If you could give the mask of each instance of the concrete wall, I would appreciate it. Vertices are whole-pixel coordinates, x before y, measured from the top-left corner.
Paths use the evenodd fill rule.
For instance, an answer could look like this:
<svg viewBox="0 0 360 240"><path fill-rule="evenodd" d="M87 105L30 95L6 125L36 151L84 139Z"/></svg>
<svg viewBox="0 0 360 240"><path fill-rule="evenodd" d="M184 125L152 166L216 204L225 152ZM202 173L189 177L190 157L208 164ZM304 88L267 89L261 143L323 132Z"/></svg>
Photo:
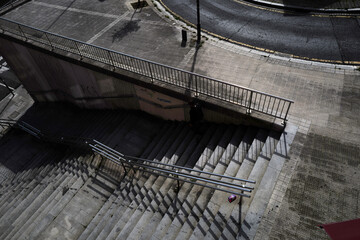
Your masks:
<svg viewBox="0 0 360 240"><path fill-rule="evenodd" d="M88 108L114 109L119 108L142 110L149 113L166 119L175 120L185 120L185 114L187 103L182 100L148 89L120 79L73 63L20 44L10 41L6 39L0 38L0 53L5 59L29 93L33 96L34 100L42 102L47 101L55 102L58 101L69 101L81 107Z"/></svg>

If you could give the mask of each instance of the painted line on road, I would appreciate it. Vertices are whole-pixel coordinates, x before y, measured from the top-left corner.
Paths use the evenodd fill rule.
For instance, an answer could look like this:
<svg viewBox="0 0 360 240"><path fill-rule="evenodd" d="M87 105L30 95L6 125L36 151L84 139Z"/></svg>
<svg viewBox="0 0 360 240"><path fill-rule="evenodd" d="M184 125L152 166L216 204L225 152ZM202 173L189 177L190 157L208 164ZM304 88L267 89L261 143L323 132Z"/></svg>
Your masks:
<svg viewBox="0 0 360 240"><path fill-rule="evenodd" d="M227 41L241 46L249 48L268 53L275 54L284 55L288 55L292 58L296 58L299 59L312 61L325 63L340 64L356 65L360 65L360 61L348 61L332 60L313 58L300 56L292 54L283 53L278 51L276 51L269 49L258 47L227 38L202 28L202 32L204 32L221 40ZM174 16L181 21L195 28L196 30L196 25L190 22L174 12L166 5L164 4L162 0L158 0L165 9Z"/></svg>
<svg viewBox="0 0 360 240"><path fill-rule="evenodd" d="M299 14L295 12L290 10L288 11L261 6L246 2L239 0L231 0L233 1L242 5L243 5L255 8L262 10L273 12L277 13L284 14L284 13L293 15L297 15ZM307 16L327 18L331 17L334 18L360 18L360 16L354 15L350 15L338 13L337 14L333 13L334 14L326 13L321 14L317 13L310 13L312 14L308 14Z"/></svg>

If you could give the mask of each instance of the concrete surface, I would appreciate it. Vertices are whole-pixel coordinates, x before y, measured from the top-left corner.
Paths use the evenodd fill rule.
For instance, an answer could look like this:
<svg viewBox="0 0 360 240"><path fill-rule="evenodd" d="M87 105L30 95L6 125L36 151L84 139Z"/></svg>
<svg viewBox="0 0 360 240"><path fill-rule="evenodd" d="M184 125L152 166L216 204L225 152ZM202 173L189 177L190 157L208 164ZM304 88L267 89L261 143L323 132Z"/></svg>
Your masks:
<svg viewBox="0 0 360 240"><path fill-rule="evenodd" d="M136 11L130 8L129 1L119 2L112 0L102 2L79 0L74 1L60 0L46 1L32 1L8 13L4 17L40 28L147 59L188 70L269 93L292 99L296 102L291 109L289 122L300 127L294 140L289 161L285 162L267 208L254 239L328 239L324 231L318 228L318 224L348 220L360 217L359 198L360 187L357 183L360 179L358 168L359 164L358 158L360 151L360 71L357 67L326 64L293 59L254 51L212 38L203 38L205 42L199 50L195 51L193 41L195 35L194 30L190 30L190 40L185 47L181 47L181 28L178 22L167 17L158 17L165 12L149 7Z"/></svg>

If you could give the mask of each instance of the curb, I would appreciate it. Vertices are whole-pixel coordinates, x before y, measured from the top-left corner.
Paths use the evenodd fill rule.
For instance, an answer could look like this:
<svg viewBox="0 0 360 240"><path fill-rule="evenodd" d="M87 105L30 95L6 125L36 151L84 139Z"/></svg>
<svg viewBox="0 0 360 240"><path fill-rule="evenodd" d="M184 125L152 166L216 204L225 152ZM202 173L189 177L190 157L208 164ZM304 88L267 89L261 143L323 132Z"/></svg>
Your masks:
<svg viewBox="0 0 360 240"><path fill-rule="evenodd" d="M331 13L350 14L359 14L360 12L360 8L340 9L333 9L317 8L299 7L301 6L287 5L261 0L242 0L253 4L260 5L279 9L288 10L299 12L305 12L326 13Z"/></svg>

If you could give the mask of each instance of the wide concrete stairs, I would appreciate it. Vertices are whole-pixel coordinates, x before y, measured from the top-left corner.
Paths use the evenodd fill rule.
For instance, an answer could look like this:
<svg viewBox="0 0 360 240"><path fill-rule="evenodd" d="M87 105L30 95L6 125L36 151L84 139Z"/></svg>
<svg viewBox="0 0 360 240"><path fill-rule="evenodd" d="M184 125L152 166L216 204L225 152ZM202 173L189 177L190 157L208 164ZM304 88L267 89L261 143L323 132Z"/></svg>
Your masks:
<svg viewBox="0 0 360 240"><path fill-rule="evenodd" d="M227 200L229 194L189 183L181 183L179 188L176 180L146 173L130 171L125 175L123 168L88 152L68 146L42 142L18 130L10 130L0 141L1 160L0 233L0 239L182 239L218 239L253 238L271 195L287 153L291 140L287 139L285 134L253 127L206 123L197 129L191 129L187 123L161 120L139 112L117 112L76 110L71 112L61 111L61 117L54 117L60 110L41 106L31 110L23 119L41 129L58 134L93 138L117 150L126 154L164 163L176 164L210 172L256 181L255 188L250 198L241 197L231 204Z"/></svg>

